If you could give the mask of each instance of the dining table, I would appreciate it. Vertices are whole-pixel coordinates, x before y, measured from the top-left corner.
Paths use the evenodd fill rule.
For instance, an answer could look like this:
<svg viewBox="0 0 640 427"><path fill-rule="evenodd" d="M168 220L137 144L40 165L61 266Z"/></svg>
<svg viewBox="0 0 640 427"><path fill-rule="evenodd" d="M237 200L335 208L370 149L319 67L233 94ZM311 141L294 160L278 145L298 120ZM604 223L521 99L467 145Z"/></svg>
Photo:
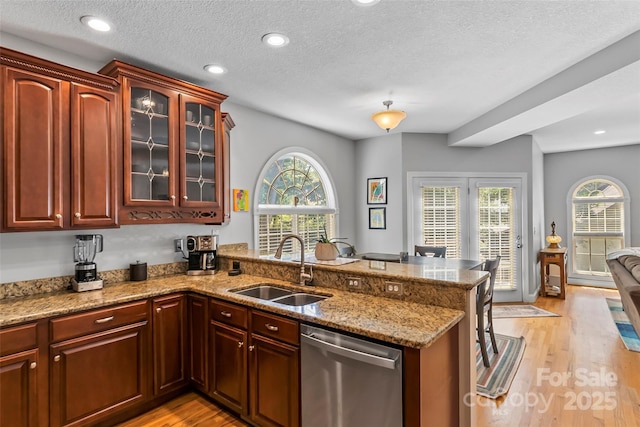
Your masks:
<svg viewBox="0 0 640 427"><path fill-rule="evenodd" d="M467 270L481 270L482 268L483 262L479 260L451 258L445 258L425 256L401 256L400 253L362 253L355 256L364 260L403 263L428 266L436 268Z"/></svg>

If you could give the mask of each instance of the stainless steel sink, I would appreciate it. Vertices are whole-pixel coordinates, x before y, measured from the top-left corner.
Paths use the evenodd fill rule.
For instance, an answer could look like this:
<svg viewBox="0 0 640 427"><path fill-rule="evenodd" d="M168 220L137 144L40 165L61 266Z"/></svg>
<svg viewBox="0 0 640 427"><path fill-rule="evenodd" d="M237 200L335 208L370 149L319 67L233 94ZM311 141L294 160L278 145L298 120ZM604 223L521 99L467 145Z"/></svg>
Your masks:
<svg viewBox="0 0 640 427"><path fill-rule="evenodd" d="M327 298L330 296L297 292L268 284L262 284L262 285L235 291L231 291L237 294L259 299L266 300L292 306L301 306L318 302Z"/></svg>
<svg viewBox="0 0 640 427"><path fill-rule="evenodd" d="M233 292L238 294L256 298L266 300L272 300L281 297L293 294L294 292L290 290L285 289L270 285L262 285L258 286Z"/></svg>
<svg viewBox="0 0 640 427"><path fill-rule="evenodd" d="M301 306L318 302L328 298L328 296L314 294L300 293L297 293L282 297L272 301L281 304L293 306Z"/></svg>

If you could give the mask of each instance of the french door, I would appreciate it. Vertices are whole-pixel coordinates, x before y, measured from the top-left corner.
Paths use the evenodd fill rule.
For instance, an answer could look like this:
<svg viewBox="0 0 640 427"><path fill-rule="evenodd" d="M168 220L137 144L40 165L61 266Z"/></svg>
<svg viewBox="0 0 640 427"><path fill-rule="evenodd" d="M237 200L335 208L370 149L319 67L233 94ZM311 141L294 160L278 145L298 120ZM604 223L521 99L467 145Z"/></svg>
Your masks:
<svg viewBox="0 0 640 427"><path fill-rule="evenodd" d="M459 258L484 260L502 256L495 285L494 300L499 301L523 301L522 280L522 179L518 177L426 177L416 176L411 178L410 222L409 244L410 250L415 245L447 246L447 258Z"/></svg>

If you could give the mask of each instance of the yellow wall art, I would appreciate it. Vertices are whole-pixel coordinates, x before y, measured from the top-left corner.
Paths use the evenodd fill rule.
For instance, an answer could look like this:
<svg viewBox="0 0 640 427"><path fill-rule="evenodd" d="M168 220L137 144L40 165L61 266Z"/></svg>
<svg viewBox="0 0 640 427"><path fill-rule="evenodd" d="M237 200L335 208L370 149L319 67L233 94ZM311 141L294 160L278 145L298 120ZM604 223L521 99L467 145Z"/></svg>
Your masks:
<svg viewBox="0 0 640 427"><path fill-rule="evenodd" d="M233 189L233 211L249 211L249 202L248 197L249 191L244 189Z"/></svg>

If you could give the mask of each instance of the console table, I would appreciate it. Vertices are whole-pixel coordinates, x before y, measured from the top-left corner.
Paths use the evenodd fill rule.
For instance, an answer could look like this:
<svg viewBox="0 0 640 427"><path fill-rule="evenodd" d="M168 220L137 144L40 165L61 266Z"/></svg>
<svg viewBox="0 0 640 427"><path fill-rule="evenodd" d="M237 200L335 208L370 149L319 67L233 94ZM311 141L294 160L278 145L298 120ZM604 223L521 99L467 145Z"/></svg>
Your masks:
<svg viewBox="0 0 640 427"><path fill-rule="evenodd" d="M550 248L548 247L541 250L540 251L541 281L540 294L544 297L548 295L558 296L563 299L565 299L565 290L567 283L567 248ZM557 265L560 271L559 291L552 290L549 281L549 266L552 264Z"/></svg>

